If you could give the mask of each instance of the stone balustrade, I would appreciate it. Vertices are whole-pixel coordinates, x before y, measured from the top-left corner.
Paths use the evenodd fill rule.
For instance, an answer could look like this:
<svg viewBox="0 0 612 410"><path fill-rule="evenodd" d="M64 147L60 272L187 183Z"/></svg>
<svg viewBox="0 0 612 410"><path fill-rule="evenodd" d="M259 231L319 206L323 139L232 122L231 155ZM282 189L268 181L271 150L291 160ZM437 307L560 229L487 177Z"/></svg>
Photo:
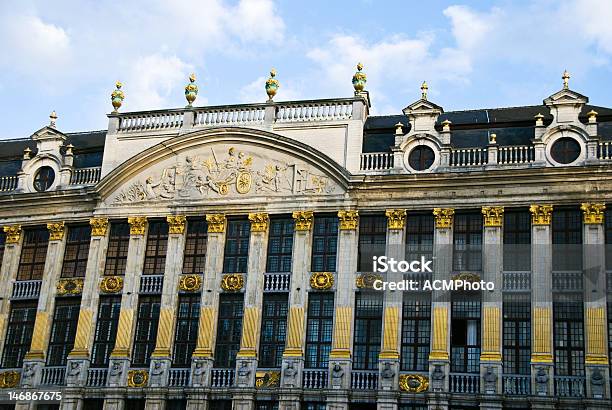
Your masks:
<svg viewBox="0 0 612 410"><path fill-rule="evenodd" d="M264 292L288 292L290 289L290 283L291 275L288 273L264 273Z"/></svg>
<svg viewBox="0 0 612 410"><path fill-rule="evenodd" d="M453 393L457 393L478 394L480 390L480 375L476 373L450 373L449 375L450 391Z"/></svg>
<svg viewBox="0 0 612 410"><path fill-rule="evenodd" d="M64 366L47 366L42 369L40 385L43 386L61 386L65 385L66 367Z"/></svg>
<svg viewBox="0 0 612 410"><path fill-rule="evenodd" d="M324 369L305 369L303 372L303 389L323 389L327 388L328 382L328 370Z"/></svg>
<svg viewBox="0 0 612 410"><path fill-rule="evenodd" d="M71 185L93 185L99 182L101 174L101 167L88 167L86 168L77 168L73 171L70 182Z"/></svg>
<svg viewBox="0 0 612 410"><path fill-rule="evenodd" d="M17 281L13 283L13 289L11 298L15 299L38 299L40 293L42 281L40 280L31 280L27 281Z"/></svg>

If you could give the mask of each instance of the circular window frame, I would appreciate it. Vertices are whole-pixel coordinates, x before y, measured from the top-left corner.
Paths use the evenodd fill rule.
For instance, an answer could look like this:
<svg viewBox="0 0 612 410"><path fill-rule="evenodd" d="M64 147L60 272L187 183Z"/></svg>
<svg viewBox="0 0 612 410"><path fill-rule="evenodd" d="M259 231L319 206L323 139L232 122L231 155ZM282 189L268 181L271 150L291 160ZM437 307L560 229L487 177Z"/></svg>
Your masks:
<svg viewBox="0 0 612 410"><path fill-rule="evenodd" d="M436 156L435 152L432 148L425 144L420 144L413 147L407 152L407 156L408 164L410 168L416 171L425 171L430 170L433 166L435 162ZM411 163L411 157L415 152L416 150L420 150L423 152L429 151L432 155L431 162L428 166L421 169L416 169ZM424 162L421 157L418 162Z"/></svg>
<svg viewBox="0 0 612 410"><path fill-rule="evenodd" d="M565 166L573 166L580 165L586 158L586 150L587 148L584 140L581 135L575 132L569 131L564 130L556 133L551 136L546 143L546 156L548 163L554 166L564 167ZM573 161L569 163L560 163L555 160L552 155L552 148L559 139L569 138L575 140L578 144L580 148L580 152L577 158Z"/></svg>
<svg viewBox="0 0 612 410"><path fill-rule="evenodd" d="M440 149L438 145L433 141L428 138L421 135L419 137L407 142L403 148L404 153L403 158L404 167L408 172L417 174L424 173L431 173L435 171L439 166L440 162ZM434 159L432 164L429 168L422 170L418 170L414 169L410 166L409 159L410 154L415 148L421 146L425 146L429 148L433 151L434 155Z"/></svg>
<svg viewBox="0 0 612 410"><path fill-rule="evenodd" d="M36 169L32 177L32 187L34 191L40 193L47 192L53 188L57 182L57 178L58 174L54 167L44 164ZM36 179L43 169L47 169L51 171L53 177L51 182L46 189L42 190L37 189L36 184Z"/></svg>

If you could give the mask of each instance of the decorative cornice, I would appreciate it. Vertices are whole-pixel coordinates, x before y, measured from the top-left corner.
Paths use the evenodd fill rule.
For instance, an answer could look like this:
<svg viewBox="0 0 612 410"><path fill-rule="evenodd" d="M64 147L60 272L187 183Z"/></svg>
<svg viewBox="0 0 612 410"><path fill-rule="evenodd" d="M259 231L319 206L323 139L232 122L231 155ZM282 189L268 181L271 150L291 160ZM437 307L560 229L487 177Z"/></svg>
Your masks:
<svg viewBox="0 0 612 410"><path fill-rule="evenodd" d="M118 293L122 291L123 287L123 278L118 276L105 276L100 283L100 288L101 292L106 293Z"/></svg>
<svg viewBox="0 0 612 410"><path fill-rule="evenodd" d="M356 230L358 223L358 211L354 210L340 210L337 215L339 219L339 230Z"/></svg>
<svg viewBox="0 0 612 410"><path fill-rule="evenodd" d="M130 226L130 235L136 235L140 236L144 235L146 228L147 222L147 218L142 216L138 216L140 217L130 217L128 218L128 222Z"/></svg>
<svg viewBox="0 0 612 410"><path fill-rule="evenodd" d="M185 230L186 222L186 217L182 215L170 215L166 217L169 228L169 234L183 234Z"/></svg>
<svg viewBox="0 0 612 410"><path fill-rule="evenodd" d="M484 217L484 227L501 227L503 224L504 207L482 207L482 213Z"/></svg>
<svg viewBox="0 0 612 410"><path fill-rule="evenodd" d="M433 213L435 220L436 228L451 228L453 224L453 220L455 212L454 208L434 208Z"/></svg>
<svg viewBox="0 0 612 410"><path fill-rule="evenodd" d="M529 209L532 215L532 225L550 225L551 221L551 217L553 209L553 205L537 205L533 204L535 205L531 205Z"/></svg>
<svg viewBox="0 0 612 410"><path fill-rule="evenodd" d="M206 214L206 220L208 224L208 233L223 233L225 230L225 226L226 218L224 214Z"/></svg>
<svg viewBox="0 0 612 410"><path fill-rule="evenodd" d="M387 225L389 230L399 230L404 229L406 216L406 209L387 209L385 213L387 220L388 224Z"/></svg>
<svg viewBox="0 0 612 410"><path fill-rule="evenodd" d="M606 208L605 204L601 203L581 203L581 210L583 211L584 219L583 218L584 224L604 224L604 212Z"/></svg>
<svg viewBox="0 0 612 410"><path fill-rule="evenodd" d="M251 232L266 232L268 228L269 220L269 215L266 213L249 213L248 218L251 223Z"/></svg>
<svg viewBox="0 0 612 410"><path fill-rule="evenodd" d="M310 281L310 285L312 289L319 290L328 290L332 288L334 284L334 277L332 273L328 272L315 272L311 274Z"/></svg>
<svg viewBox="0 0 612 410"><path fill-rule="evenodd" d="M244 278L242 274L226 274L222 276L221 287L225 291L232 292L236 292L241 290L244 286Z"/></svg>
<svg viewBox="0 0 612 410"><path fill-rule="evenodd" d="M6 235L5 243L8 244L15 244L19 243L21 235L22 230L21 229L21 225L8 225L3 227L3 229Z"/></svg>
<svg viewBox="0 0 612 410"><path fill-rule="evenodd" d="M295 211L291 214L295 221L295 231L308 231L311 229L313 220L313 211Z"/></svg>
<svg viewBox="0 0 612 410"><path fill-rule="evenodd" d="M89 222L90 222L91 228L91 235L94 236L104 236L106 235L109 222L109 218L91 218Z"/></svg>
<svg viewBox="0 0 612 410"><path fill-rule="evenodd" d="M202 279L200 275L194 274L187 275L182 275L180 278L178 287L180 291L189 292L196 292L200 290L202 285Z"/></svg>
<svg viewBox="0 0 612 410"><path fill-rule="evenodd" d="M64 236L65 228L64 222L59 222L55 223L49 223L47 224L47 228L49 231L49 240L52 241L58 240L62 240Z"/></svg>

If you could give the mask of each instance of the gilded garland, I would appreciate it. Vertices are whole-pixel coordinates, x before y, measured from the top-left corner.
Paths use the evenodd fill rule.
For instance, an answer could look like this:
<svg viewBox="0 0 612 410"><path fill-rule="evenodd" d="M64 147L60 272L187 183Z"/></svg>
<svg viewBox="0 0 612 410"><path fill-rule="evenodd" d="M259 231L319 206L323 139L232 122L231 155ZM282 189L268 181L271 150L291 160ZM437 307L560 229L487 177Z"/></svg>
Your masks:
<svg viewBox="0 0 612 410"><path fill-rule="evenodd" d="M227 274L222 276L221 287L224 291L232 292L236 292L241 290L244 286L244 279L242 274Z"/></svg>
<svg viewBox="0 0 612 410"><path fill-rule="evenodd" d="M255 387L259 389L260 388L275 388L279 386L280 382L280 371L268 371L264 372L257 372L256 374Z"/></svg>
<svg viewBox="0 0 612 410"><path fill-rule="evenodd" d="M0 373L0 388L12 388L16 387L19 383L20 379L20 374L16 371L6 371Z"/></svg>
<svg viewBox="0 0 612 410"><path fill-rule="evenodd" d="M148 381L149 376L147 370L128 370L128 387L138 388L146 386Z"/></svg>
<svg viewBox="0 0 612 410"><path fill-rule="evenodd" d="M356 287L362 289L372 289L373 285L376 280L383 280L382 274L374 273L363 273L358 275L356 279Z"/></svg>
<svg viewBox="0 0 612 410"><path fill-rule="evenodd" d="M70 279L63 279L58 282L57 287L57 296L73 295L77 295L81 294L83 290L83 286L84 282L83 279L77 278Z"/></svg>
<svg viewBox="0 0 612 410"><path fill-rule="evenodd" d="M332 273L328 272L316 272L311 274L310 281L310 285L312 289L319 290L327 290L332 288L334 284L334 278Z"/></svg>
<svg viewBox="0 0 612 410"><path fill-rule="evenodd" d="M428 390L429 384L429 379L425 376L413 374L403 374L399 376L399 384L400 390L407 392L414 393L420 393Z"/></svg>
<svg viewBox="0 0 612 410"><path fill-rule="evenodd" d="M200 275L192 274L187 275L181 275L179 283L179 290L186 292L196 292L200 290L202 283L202 279Z"/></svg>
<svg viewBox="0 0 612 410"><path fill-rule="evenodd" d="M120 292L123 288L123 278L118 276L108 276L103 278L100 284L100 290L104 293L116 293Z"/></svg>
<svg viewBox="0 0 612 410"><path fill-rule="evenodd" d="M19 243L20 238L21 234L21 225L10 225L8 226L4 226L4 228L3 229L6 235L6 239L5 240L6 244L14 244Z"/></svg>

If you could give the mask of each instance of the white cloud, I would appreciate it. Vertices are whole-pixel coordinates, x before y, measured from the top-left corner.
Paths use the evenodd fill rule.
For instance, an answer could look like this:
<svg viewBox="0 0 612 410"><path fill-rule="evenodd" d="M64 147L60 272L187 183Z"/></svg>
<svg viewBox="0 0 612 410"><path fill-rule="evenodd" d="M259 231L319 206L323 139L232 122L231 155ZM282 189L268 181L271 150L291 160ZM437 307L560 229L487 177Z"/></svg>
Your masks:
<svg viewBox="0 0 612 410"><path fill-rule="evenodd" d="M268 97L265 90L265 84L268 77L261 76L240 89L239 94L240 102L245 103L257 103L267 101ZM297 100L302 98L301 93L296 89L290 81L286 86L282 81L274 99L277 101L284 101Z"/></svg>

